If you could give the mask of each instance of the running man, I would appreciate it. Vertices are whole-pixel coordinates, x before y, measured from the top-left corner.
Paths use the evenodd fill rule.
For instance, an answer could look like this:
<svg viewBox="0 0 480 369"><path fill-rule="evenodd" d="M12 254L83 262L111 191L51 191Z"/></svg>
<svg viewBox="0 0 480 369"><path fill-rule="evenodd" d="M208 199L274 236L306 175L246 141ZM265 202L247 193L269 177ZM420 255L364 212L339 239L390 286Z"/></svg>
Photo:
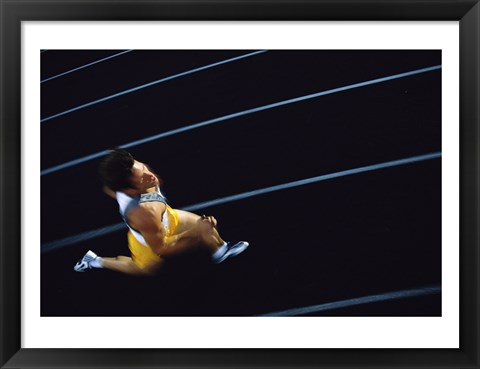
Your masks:
<svg viewBox="0 0 480 369"><path fill-rule="evenodd" d="M171 208L160 190L159 179L146 164L136 160L126 150L114 149L101 162L99 170L104 183L104 192L118 201L120 213L129 229L128 234L128 245L132 256L101 257L89 250L74 267L74 271L81 272L94 268L103 268L133 275L154 275L162 265L166 257L180 254L186 251L201 247L211 252L213 263L219 263L244 251L249 245L247 241L231 242L225 242L220 236L217 229L217 220L212 216L199 216L189 212Z"/></svg>

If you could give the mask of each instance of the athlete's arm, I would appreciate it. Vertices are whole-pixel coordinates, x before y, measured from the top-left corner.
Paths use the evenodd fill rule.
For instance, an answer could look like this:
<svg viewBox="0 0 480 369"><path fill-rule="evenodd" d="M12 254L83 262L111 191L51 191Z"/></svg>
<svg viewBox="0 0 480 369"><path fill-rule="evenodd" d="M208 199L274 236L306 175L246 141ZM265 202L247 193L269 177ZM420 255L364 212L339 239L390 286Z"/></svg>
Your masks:
<svg viewBox="0 0 480 369"><path fill-rule="evenodd" d="M201 242L201 234L214 228L211 220L203 219L191 228L181 233L167 237L161 221L163 212L167 207L163 204L159 203L143 204L132 210L129 216L129 221L130 225L141 233L147 243L155 253L161 257L167 257L175 254L179 254L196 246Z"/></svg>
<svg viewBox="0 0 480 369"><path fill-rule="evenodd" d="M147 243L157 255L162 256L166 250L165 237L165 233L162 222L162 215L166 205L159 203L154 204L142 204L131 211L128 216L130 225L141 233Z"/></svg>
<svg viewBox="0 0 480 369"><path fill-rule="evenodd" d="M105 193L106 194L111 197L115 199L116 199L116 196L115 192L108 187L104 185L103 190Z"/></svg>

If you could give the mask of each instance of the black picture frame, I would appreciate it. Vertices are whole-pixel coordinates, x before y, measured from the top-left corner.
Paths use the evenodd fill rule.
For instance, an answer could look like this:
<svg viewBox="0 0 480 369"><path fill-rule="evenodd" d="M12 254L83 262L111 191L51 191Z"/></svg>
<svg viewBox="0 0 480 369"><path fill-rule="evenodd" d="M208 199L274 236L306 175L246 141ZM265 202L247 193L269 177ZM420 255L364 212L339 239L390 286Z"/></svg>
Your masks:
<svg viewBox="0 0 480 369"><path fill-rule="evenodd" d="M311 0L222 0L175 0L138 0L112 1L106 0L76 1L34 0L28 1L0 0L2 34L0 48L1 63L0 186L1 191L0 214L1 336L0 361L2 368L94 368L277 368L393 367L398 368L480 368L479 294L478 195L479 191L480 45L480 5L477 0L339 0L333 1ZM138 21L161 20L318 20L340 21L361 20L459 21L460 27L460 272L460 349L209 349L25 349L21 348L21 154L21 21L66 21L87 20L96 21L133 20Z"/></svg>

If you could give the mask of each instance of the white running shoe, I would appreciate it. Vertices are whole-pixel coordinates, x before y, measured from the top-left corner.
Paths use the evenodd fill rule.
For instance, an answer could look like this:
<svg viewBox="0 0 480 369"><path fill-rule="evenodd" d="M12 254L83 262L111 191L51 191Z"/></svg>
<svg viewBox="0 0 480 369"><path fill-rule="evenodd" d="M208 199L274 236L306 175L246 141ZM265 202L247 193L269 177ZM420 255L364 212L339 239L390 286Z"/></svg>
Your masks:
<svg viewBox="0 0 480 369"><path fill-rule="evenodd" d="M80 261L77 262L73 269L77 272L84 272L88 269L92 269L91 263L98 257L93 251L89 250L83 257Z"/></svg>
<svg viewBox="0 0 480 369"><path fill-rule="evenodd" d="M227 242L227 245L225 253L219 257L218 257L212 261L214 261L214 263L218 264L230 257L233 257L239 254L247 249L249 245L249 243L245 241L234 242Z"/></svg>

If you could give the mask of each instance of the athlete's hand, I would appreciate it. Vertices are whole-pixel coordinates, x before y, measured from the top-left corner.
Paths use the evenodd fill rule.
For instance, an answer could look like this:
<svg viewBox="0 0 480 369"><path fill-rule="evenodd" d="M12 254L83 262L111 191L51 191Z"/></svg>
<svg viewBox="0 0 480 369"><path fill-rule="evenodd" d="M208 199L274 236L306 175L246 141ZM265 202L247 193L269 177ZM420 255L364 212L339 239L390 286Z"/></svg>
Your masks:
<svg viewBox="0 0 480 369"><path fill-rule="evenodd" d="M210 223L215 229L217 225L217 220L212 216L210 216L202 215L202 221Z"/></svg>

